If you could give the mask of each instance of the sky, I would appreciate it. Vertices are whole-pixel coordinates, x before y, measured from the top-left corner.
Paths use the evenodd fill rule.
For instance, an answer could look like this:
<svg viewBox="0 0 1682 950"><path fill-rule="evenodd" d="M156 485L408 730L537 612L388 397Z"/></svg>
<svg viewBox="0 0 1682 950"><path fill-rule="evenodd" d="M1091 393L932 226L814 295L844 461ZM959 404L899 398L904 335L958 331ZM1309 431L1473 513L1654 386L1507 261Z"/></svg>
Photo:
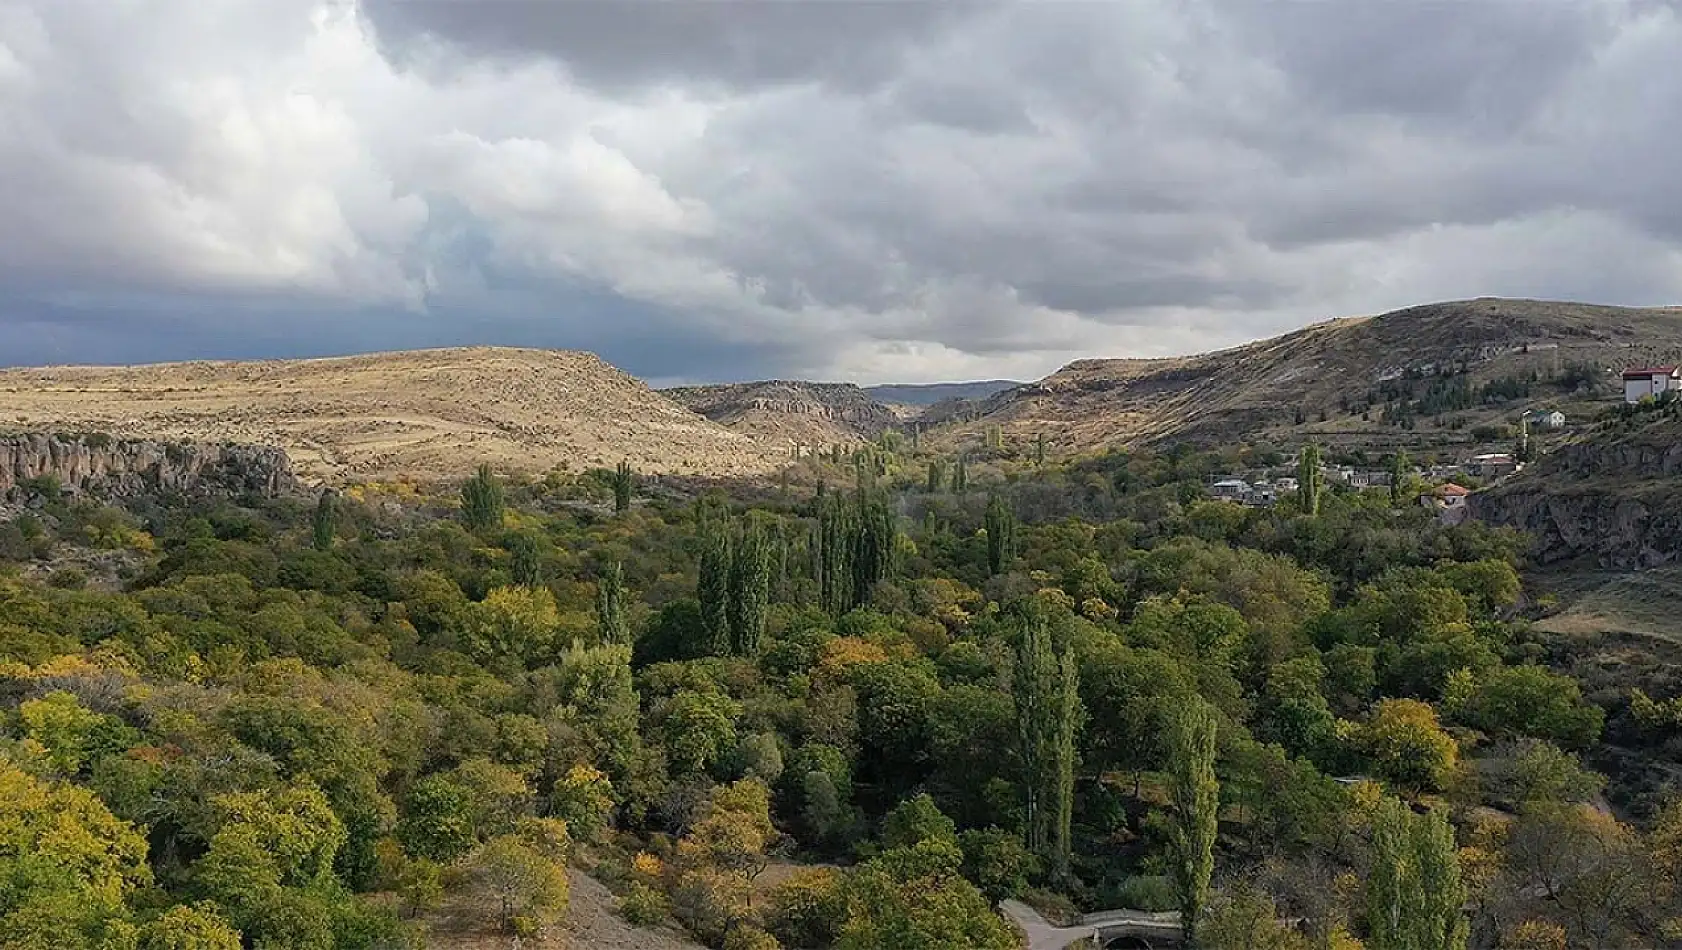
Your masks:
<svg viewBox="0 0 1682 950"><path fill-rule="evenodd" d="M0 365L305 356L478 343L587 349L656 384L784 377L890 382L1039 377L1075 358L1167 355L1214 349L1335 317L1488 294L1651 306L1682 301L1682 9L1658 0L1116 0L1112 2L579 0L0 0Z"/></svg>

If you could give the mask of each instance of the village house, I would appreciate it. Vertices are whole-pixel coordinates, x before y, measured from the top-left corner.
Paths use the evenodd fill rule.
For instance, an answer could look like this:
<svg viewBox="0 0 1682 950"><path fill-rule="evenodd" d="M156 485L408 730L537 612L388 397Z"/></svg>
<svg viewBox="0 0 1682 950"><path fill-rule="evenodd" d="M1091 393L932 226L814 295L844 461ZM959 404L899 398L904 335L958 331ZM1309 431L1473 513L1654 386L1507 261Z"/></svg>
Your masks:
<svg viewBox="0 0 1682 950"><path fill-rule="evenodd" d="M1648 397L1658 398L1664 394L1682 389L1682 367L1672 366L1630 368L1624 372L1625 403L1637 403Z"/></svg>
<svg viewBox="0 0 1682 950"><path fill-rule="evenodd" d="M1490 479L1504 478L1516 473L1520 466L1511 453L1488 453L1475 456L1464 466L1468 473L1479 478Z"/></svg>
<svg viewBox="0 0 1682 950"><path fill-rule="evenodd" d="M1245 499L1251 492L1251 485L1246 481L1236 478L1228 478L1215 482L1209 489L1211 495L1215 498L1237 502Z"/></svg>
<svg viewBox="0 0 1682 950"><path fill-rule="evenodd" d="M1538 409L1525 413L1524 419L1532 428L1561 429L1566 425L1566 416L1558 410L1552 410Z"/></svg>
<svg viewBox="0 0 1682 950"><path fill-rule="evenodd" d="M1440 523L1446 526L1457 525L1465 521L1469 514L1469 509L1465 501L1470 493L1468 489L1451 483L1440 486L1432 491L1421 495L1420 500L1421 504L1436 511Z"/></svg>

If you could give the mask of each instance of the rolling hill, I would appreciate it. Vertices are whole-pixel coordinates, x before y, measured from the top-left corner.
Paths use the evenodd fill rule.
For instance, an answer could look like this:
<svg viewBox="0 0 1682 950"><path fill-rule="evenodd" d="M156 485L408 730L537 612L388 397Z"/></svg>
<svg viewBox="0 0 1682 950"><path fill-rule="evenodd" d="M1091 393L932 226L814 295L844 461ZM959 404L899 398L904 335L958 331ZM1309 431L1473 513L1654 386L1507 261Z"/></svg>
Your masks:
<svg viewBox="0 0 1682 950"><path fill-rule="evenodd" d="M751 438L700 417L591 354L568 351L475 347L383 353L328 359L157 364L127 367L47 367L0 371L0 428L98 431L125 438L272 444L285 448L301 476L337 481L408 476L430 479L459 478L484 462L504 472L539 473L564 464L574 471L626 461L647 473L734 475L771 471L779 460Z"/></svg>
<svg viewBox="0 0 1682 950"><path fill-rule="evenodd" d="M1598 409L1619 398L1618 369L1632 364L1682 361L1682 308L1639 309L1537 301L1484 298L1414 307L1373 317L1336 319L1281 336L1207 354L1167 359L1094 359L1078 361L1036 383L1002 391L956 415L938 437L971 445L993 426L1020 445L1044 432L1058 451L1086 450L1107 445L1178 440L1208 445L1235 440L1315 441L1373 447L1471 442L1479 425L1511 421L1528 405L1558 405L1568 416Z"/></svg>

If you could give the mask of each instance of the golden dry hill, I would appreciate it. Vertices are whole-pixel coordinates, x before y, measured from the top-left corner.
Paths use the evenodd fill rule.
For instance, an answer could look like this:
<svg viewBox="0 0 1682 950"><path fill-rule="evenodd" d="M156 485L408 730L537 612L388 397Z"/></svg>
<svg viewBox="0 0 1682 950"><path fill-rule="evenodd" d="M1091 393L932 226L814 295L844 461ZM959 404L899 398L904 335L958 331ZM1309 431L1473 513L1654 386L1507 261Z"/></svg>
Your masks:
<svg viewBox="0 0 1682 950"><path fill-rule="evenodd" d="M588 352L474 347L395 352L325 359L178 363L115 367L53 367L0 370L0 428L98 431L121 437L271 444L285 448L303 477L347 481L406 476L425 480L459 478L484 462L502 472L539 473L564 465L574 471L628 461L641 472L724 476L771 471L779 459L750 438L698 416Z"/></svg>

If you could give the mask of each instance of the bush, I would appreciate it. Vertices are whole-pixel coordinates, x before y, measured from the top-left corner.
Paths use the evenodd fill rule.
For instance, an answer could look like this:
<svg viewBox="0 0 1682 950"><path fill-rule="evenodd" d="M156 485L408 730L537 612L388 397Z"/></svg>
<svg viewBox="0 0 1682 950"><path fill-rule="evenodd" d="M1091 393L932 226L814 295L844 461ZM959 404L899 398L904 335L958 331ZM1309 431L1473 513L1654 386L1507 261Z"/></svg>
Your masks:
<svg viewBox="0 0 1682 950"><path fill-rule="evenodd" d="M88 580L88 575L81 568L71 566L56 569L49 574L47 581L49 586L60 589L79 590L86 587Z"/></svg>
<svg viewBox="0 0 1682 950"><path fill-rule="evenodd" d="M764 916L767 929L785 945L793 947L818 947L831 945L838 937L847 915L846 899L842 889L844 878L840 872L825 867L800 871L775 888L770 894Z"/></svg>
<svg viewBox="0 0 1682 950"><path fill-rule="evenodd" d="M1117 899L1121 906L1132 909L1155 912L1176 910L1178 905L1176 894L1170 881L1166 876L1140 875L1126 878L1118 888Z"/></svg>
<svg viewBox="0 0 1682 950"><path fill-rule="evenodd" d="M653 888L640 882L633 882L623 896L619 899L618 910L620 916L628 922L637 926L651 926L659 923L667 917L669 909L665 896Z"/></svg>
<svg viewBox="0 0 1682 950"><path fill-rule="evenodd" d="M782 944L772 935L756 927L749 925L743 925L733 929L726 935L723 945L723 950L781 950Z"/></svg>

